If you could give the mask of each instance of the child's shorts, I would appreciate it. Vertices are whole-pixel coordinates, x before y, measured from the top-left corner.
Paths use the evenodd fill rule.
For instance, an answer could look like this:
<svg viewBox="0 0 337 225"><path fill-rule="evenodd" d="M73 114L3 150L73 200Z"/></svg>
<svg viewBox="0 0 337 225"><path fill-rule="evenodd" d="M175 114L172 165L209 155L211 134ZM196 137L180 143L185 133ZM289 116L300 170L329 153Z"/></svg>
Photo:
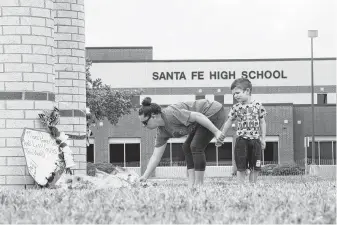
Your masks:
<svg viewBox="0 0 337 225"><path fill-rule="evenodd" d="M261 160L262 156L261 154L262 152L261 143L259 139L251 139L242 137L238 137L236 141L235 148L235 160L238 172L239 171L244 171L247 169L258 171L262 170L261 169Z"/></svg>

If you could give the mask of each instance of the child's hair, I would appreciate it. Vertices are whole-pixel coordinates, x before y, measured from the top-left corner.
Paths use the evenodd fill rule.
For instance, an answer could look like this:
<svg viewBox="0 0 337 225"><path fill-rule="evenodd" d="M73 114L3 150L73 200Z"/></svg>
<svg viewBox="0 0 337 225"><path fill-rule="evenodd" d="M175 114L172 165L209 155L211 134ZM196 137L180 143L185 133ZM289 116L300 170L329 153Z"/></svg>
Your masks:
<svg viewBox="0 0 337 225"><path fill-rule="evenodd" d="M250 91L250 95L252 92L252 85L249 79L245 78L239 78L235 80L234 81L231 85L231 90L232 90L237 87L245 91L248 87Z"/></svg>
<svg viewBox="0 0 337 225"><path fill-rule="evenodd" d="M139 110L139 115L144 115L144 117L147 117L152 115L153 114L157 114L161 113L161 108L158 104L154 103L151 103L152 99L149 97L147 97L142 100L142 105Z"/></svg>

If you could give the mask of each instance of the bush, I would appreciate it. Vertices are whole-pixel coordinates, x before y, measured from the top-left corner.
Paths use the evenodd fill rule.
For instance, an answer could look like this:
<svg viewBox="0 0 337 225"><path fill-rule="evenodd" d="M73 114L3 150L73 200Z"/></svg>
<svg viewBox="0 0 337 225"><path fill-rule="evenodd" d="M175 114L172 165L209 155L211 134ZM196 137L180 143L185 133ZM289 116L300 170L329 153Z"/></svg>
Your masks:
<svg viewBox="0 0 337 225"><path fill-rule="evenodd" d="M268 176L280 176L299 175L304 175L305 173L305 169L296 164L287 164L283 165L267 165L262 168L261 171L260 175Z"/></svg>
<svg viewBox="0 0 337 225"><path fill-rule="evenodd" d="M261 168L260 176L261 175L272 175L273 171L273 169L277 166L279 165L276 164L268 164L264 166Z"/></svg>

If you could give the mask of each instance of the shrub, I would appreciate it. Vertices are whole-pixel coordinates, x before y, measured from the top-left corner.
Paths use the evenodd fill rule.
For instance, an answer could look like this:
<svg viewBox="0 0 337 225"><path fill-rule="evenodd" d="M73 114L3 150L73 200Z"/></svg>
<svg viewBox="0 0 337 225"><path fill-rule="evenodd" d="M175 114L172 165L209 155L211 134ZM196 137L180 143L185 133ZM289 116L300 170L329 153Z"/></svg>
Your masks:
<svg viewBox="0 0 337 225"><path fill-rule="evenodd" d="M264 166L261 168L260 176L261 175L272 175L273 171L273 169L277 166L279 165L276 164L268 164Z"/></svg>
<svg viewBox="0 0 337 225"><path fill-rule="evenodd" d="M260 175L268 176L280 176L299 175L304 175L305 173L305 169L296 164L286 164L282 165L267 165L262 168L261 171Z"/></svg>

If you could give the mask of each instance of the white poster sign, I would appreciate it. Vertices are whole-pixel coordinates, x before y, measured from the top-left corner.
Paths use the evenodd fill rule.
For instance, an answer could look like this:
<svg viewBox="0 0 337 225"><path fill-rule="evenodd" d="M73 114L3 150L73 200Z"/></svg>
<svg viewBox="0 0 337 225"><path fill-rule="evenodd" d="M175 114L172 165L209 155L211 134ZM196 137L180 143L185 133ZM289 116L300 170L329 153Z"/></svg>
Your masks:
<svg viewBox="0 0 337 225"><path fill-rule="evenodd" d="M21 141L26 160L27 165L29 173L38 184L44 186L48 183L50 184L53 183L53 185L64 171L64 162L59 157L59 148L55 140L48 132L25 128L22 136ZM52 181L47 179L51 177L52 173L54 173Z"/></svg>

